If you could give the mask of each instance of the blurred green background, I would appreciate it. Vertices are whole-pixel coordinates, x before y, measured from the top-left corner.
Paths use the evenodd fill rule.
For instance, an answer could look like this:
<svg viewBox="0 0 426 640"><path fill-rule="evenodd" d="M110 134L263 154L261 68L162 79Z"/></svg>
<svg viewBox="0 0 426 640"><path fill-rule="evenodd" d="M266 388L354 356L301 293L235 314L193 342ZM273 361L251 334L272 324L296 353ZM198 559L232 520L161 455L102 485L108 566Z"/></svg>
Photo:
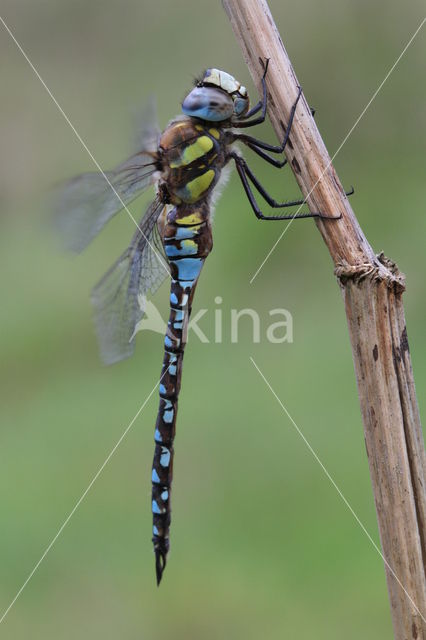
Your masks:
<svg viewBox="0 0 426 640"><path fill-rule="evenodd" d="M4 621L0 630L5 638L199 639L228 638L384 639L392 636L383 562L248 359L253 357L375 541L379 540L344 310L328 253L312 221L294 222L252 285L248 282L286 223L261 224L253 217L235 173L216 207L213 252L206 263L194 306L211 310L199 324L212 341L205 345L192 336L186 354L177 433L173 501L172 550L161 589L156 589L151 545L150 478L157 393L149 402ZM0 492L1 518L0 568L0 610L5 610L158 379L162 357L162 336L149 332L139 334L135 358L110 368L101 366L91 320L89 290L127 244L134 228L125 214L119 215L81 257L63 254L48 224L44 195L59 181L94 166L6 31L0 27L2 101L0 107L1 403ZM176 113L194 75L210 65L226 69L246 84L255 100L253 85L220 2L36 0L2 0L3 17L100 164L109 169L134 150L132 115L150 94L157 94L161 127ZM334 162L343 184L357 188L352 204L371 245L395 260L407 277L406 316L420 405L426 380L425 286L425 87L426 31L422 30ZM330 153L334 152L425 15L423 2L291 2L270 1L271 9ZM294 319L294 343L271 346L264 337L270 308L288 308ZM281 173L250 156L250 163L277 198L298 196L291 173ZM230 344L230 309L256 308L262 320L262 341L254 345L249 321L241 322L239 343ZM213 343L215 296L223 297L224 343ZM166 317L168 293L165 284L154 300ZM149 200L151 192L131 208L137 217ZM266 124L259 135L272 141L275 135Z"/></svg>

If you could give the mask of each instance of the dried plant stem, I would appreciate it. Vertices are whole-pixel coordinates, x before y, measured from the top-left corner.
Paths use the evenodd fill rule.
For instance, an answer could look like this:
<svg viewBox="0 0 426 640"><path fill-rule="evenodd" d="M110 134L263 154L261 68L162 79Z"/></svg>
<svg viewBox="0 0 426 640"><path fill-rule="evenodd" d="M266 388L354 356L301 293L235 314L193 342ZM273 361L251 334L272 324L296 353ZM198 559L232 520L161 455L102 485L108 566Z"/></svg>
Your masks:
<svg viewBox="0 0 426 640"><path fill-rule="evenodd" d="M396 640L426 639L426 598L425 575L426 539L425 455L406 330L402 298L404 278L393 263L382 255L376 256L358 224L303 95L299 101L286 156L311 210L343 215L339 221L317 221L318 228L330 252L343 295L351 340L368 456L388 585L395 636ZM265 0L222 0L255 82L259 88L265 57L270 59L267 78L269 115L278 137L282 139L284 127L297 94L299 84Z"/></svg>

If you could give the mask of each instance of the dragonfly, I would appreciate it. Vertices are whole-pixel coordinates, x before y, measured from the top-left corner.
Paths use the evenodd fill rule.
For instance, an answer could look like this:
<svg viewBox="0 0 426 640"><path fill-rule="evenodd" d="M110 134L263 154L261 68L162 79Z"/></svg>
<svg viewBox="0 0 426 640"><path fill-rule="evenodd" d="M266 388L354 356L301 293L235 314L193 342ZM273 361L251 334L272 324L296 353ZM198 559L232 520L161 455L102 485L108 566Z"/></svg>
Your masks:
<svg viewBox="0 0 426 640"><path fill-rule="evenodd" d="M101 356L108 365L130 356L134 352L136 330L144 315L147 296L154 293L166 278L170 278L170 313L164 343L164 355L159 385L159 408L155 428L155 448L152 469L152 488L153 542L157 582L159 586L165 567L170 544L171 502L175 431L184 352L195 290L205 261L212 249L212 203L223 171L229 163L234 162L253 213L260 220L282 220L313 217L337 219L319 212L288 214L286 209L306 203L300 199L278 203L264 188L234 143L241 143L274 167L281 168L288 163L283 153L290 138L293 121L302 90L298 90L281 143L273 145L246 134L243 130L265 122L268 99L266 81L269 59L263 63L262 90L256 105L251 108L247 89L230 74L215 68L207 69L183 101L182 114L174 118L161 133L151 112L143 128L138 152L111 171L83 174L71 180L62 187L55 205L61 229L70 248L78 252L82 251L113 216L125 208L147 188L155 184L156 195L144 214L128 247L94 288L91 295ZM262 213L255 192L272 208L284 210L276 215Z"/></svg>

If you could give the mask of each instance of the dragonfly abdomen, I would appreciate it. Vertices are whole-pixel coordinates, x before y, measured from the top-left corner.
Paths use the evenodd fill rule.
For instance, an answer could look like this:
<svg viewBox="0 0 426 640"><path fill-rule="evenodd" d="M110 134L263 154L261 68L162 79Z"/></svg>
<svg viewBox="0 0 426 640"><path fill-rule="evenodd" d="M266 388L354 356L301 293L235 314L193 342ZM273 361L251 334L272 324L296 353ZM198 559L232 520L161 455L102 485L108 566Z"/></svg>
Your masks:
<svg viewBox="0 0 426 640"><path fill-rule="evenodd" d="M171 270L170 314L165 339L165 349L159 389L160 401L155 433L155 449L152 472L153 541L156 558L157 583L159 584L165 567L167 554L169 549L169 532L171 517L170 498L173 470L173 443L175 434L178 398L181 382L183 354L187 339L187 330L195 288L205 259L212 249L212 236L209 218L209 205L204 201L197 205L183 205L172 209L168 214L163 234L163 245Z"/></svg>

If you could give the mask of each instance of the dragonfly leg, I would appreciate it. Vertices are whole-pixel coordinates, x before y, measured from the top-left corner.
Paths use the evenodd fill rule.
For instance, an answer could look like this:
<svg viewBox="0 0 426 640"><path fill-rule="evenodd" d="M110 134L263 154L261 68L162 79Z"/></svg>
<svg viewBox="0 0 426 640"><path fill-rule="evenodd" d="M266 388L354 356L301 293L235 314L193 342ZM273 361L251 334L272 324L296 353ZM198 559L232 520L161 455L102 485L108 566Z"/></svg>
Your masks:
<svg viewBox="0 0 426 640"><path fill-rule="evenodd" d="M267 73L269 62L269 57L265 61L264 71L261 82L262 82L262 98L244 117L244 119L239 120L233 124L239 128L245 128L258 125L264 122L266 118L267 98L266 80L265 79ZM261 109L261 114L259 117L249 120L250 117L258 113Z"/></svg>
<svg viewBox="0 0 426 640"><path fill-rule="evenodd" d="M262 109L264 104L264 100L262 99L260 100L259 100L257 104L246 113L244 117L245 120L248 119L254 115L255 115Z"/></svg>
<svg viewBox="0 0 426 640"><path fill-rule="evenodd" d="M275 153L282 153L288 141L296 107L299 99L301 90L300 90L296 101L293 106L286 135L283 141L282 145L272 145L256 138L245 134L232 133L229 135L230 143L238 140L242 142L263 159L274 167L281 168L285 166L288 162L286 158L279 160L271 156L263 151L266 150ZM311 114L314 115L315 110L311 108Z"/></svg>
<svg viewBox="0 0 426 640"><path fill-rule="evenodd" d="M272 208L283 208L305 204L305 200L297 200L281 203L276 202L267 192L254 175L243 158L232 152L230 156L235 162L238 173L249 201L255 214L258 219L267 220L281 220L299 218L311 218L338 219L342 216L330 216L317 212L303 213L299 213L291 215L287 215L265 216L262 212L257 202L250 185L250 181L261 195Z"/></svg>
<svg viewBox="0 0 426 640"><path fill-rule="evenodd" d="M306 199L301 199L293 200L281 203L277 203L267 192L261 184L247 164L244 159L242 159L245 166L245 171L248 177L252 182L260 194L261 194L271 207L276 208L281 208L290 207L298 205L306 204ZM345 193L346 196L351 196L355 191L353 186L351 186L350 190ZM270 161L275 159L270 157L266 154L264 155L268 157L263 158L272 164L274 164ZM277 163L273 166L279 166ZM324 217L330 217L328 216L321 216Z"/></svg>
<svg viewBox="0 0 426 640"><path fill-rule="evenodd" d="M232 141L240 141L246 144L254 150L254 147L275 153L281 153L284 151L289 139L297 105L302 93L302 88L299 86L297 97L291 109L288 123L282 143L279 145L272 145L247 134L240 134L236 133L230 134L232 137Z"/></svg>
<svg viewBox="0 0 426 640"><path fill-rule="evenodd" d="M270 164L275 167L280 168L284 167L288 162L286 158L282 160L277 160L279 159L274 158L268 154L256 145L250 142L246 142L247 146L259 156L264 160Z"/></svg>

